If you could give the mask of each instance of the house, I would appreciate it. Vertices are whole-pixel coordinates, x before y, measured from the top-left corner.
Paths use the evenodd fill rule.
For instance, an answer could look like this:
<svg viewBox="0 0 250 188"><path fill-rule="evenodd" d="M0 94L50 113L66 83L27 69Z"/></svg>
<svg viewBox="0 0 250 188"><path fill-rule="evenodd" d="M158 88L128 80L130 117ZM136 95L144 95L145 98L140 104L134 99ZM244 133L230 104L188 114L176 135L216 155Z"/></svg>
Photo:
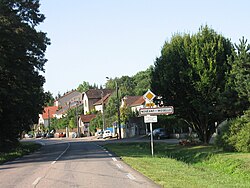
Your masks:
<svg viewBox="0 0 250 188"><path fill-rule="evenodd" d="M125 135L125 137L132 137L136 135L144 134L147 132L147 128L143 121L143 118L141 117L131 117L126 125L126 130L124 131ZM140 108L144 108L145 106L145 101L143 97L144 96L126 96L122 98L121 108L126 107L131 108L131 111L135 113L135 114L138 113Z"/></svg>
<svg viewBox="0 0 250 188"><path fill-rule="evenodd" d="M103 113L103 109L105 109L105 107L108 102L108 100L111 95L111 93L108 93L95 103L93 105L96 111L101 111L99 112Z"/></svg>
<svg viewBox="0 0 250 188"><path fill-rule="evenodd" d="M122 107L126 106L131 108L132 112L138 112L141 107L142 109L145 105L145 101L143 97L144 96L125 96L125 98L124 96L122 100L121 107Z"/></svg>
<svg viewBox="0 0 250 188"><path fill-rule="evenodd" d="M47 106L49 107L45 107L43 113L41 114L39 114L39 120L38 124L40 128L40 125L44 125L44 127L48 127L50 123L50 120L55 117L58 109L58 106Z"/></svg>
<svg viewBox="0 0 250 188"><path fill-rule="evenodd" d="M55 106L58 106L58 110L55 117L58 118L58 119L63 117L69 109L74 108L82 104L82 93L75 90L68 92L64 95L56 100L55 102Z"/></svg>
<svg viewBox="0 0 250 188"><path fill-rule="evenodd" d="M83 97L84 113L85 115L89 113L93 110L103 111L102 108L102 104L100 108L100 105L98 101L107 99L113 92L113 90L109 89L89 89L89 90L83 93Z"/></svg>
<svg viewBox="0 0 250 188"><path fill-rule="evenodd" d="M80 115L79 122L78 121L80 129L82 133L88 136L90 136L89 125L90 125L90 121L96 117L96 115L95 114L91 114L85 115L81 114L83 115Z"/></svg>

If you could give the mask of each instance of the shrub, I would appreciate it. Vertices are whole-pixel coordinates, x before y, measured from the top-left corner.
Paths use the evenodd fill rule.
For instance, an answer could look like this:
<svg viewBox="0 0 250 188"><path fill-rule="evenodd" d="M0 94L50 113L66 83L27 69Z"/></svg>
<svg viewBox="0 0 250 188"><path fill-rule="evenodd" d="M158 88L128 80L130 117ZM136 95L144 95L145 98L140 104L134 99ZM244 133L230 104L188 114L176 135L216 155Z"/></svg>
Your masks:
<svg viewBox="0 0 250 188"><path fill-rule="evenodd" d="M227 151L232 151L232 150L240 152L250 152L250 110L247 110L244 115L235 119L231 121L221 129L221 134L217 136L216 141L215 139L215 144L220 147Z"/></svg>

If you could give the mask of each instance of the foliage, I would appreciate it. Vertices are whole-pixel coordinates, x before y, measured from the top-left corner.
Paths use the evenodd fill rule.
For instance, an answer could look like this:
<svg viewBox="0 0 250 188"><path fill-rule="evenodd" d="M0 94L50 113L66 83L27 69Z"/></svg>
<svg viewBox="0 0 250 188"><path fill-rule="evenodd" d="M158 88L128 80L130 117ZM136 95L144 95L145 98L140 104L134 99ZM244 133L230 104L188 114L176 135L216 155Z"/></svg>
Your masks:
<svg viewBox="0 0 250 188"><path fill-rule="evenodd" d="M173 105L175 108L175 114L187 121L192 128L197 132L201 141L208 143L212 134L214 133L216 127L214 122L222 122L225 118L223 115L219 99L225 89L226 81L226 73L230 71L230 66L226 58L232 54L232 45L229 39L224 38L223 36L218 34L213 30L205 26L206 27L201 27L198 33L191 36L187 34L177 34L172 37L171 41L164 44L160 57L156 59L154 69L152 75L152 82L151 86L154 93L163 97L163 101L165 105Z"/></svg>
<svg viewBox="0 0 250 188"><path fill-rule="evenodd" d="M149 67L147 70L138 72L137 74L131 77L127 76L122 76L121 78L109 79L106 84L106 88L113 89L119 88L118 95L119 95L119 99L123 98L125 96L143 95L150 87L151 79L152 67ZM109 127L110 126L114 123L113 122L117 121L117 95L118 94L114 93L113 94L109 99L108 103L105 109L105 117L106 123ZM121 122L124 123L131 117L135 116L135 114L133 114L129 108L125 107L125 108L120 109L121 115Z"/></svg>
<svg viewBox="0 0 250 188"><path fill-rule="evenodd" d="M91 132L93 133L96 132L96 129L103 129L103 120L102 113L98 113L96 117L90 121L90 127L89 125L90 131Z"/></svg>
<svg viewBox="0 0 250 188"><path fill-rule="evenodd" d="M65 129L67 127L72 128L70 129L77 128L76 117L76 115L78 115L82 113L82 109L78 107L77 109L75 108L73 108L69 109L63 117L59 119L55 118L52 118L51 121L50 125L51 129L55 129L56 130L61 129Z"/></svg>
<svg viewBox="0 0 250 188"><path fill-rule="evenodd" d="M77 86L77 91L80 92L85 92L90 89L98 89L98 85L94 84L95 85L90 85L89 82L83 81L83 83L81 84L79 84L78 88Z"/></svg>
<svg viewBox="0 0 250 188"><path fill-rule="evenodd" d="M45 92L45 106L53 106L54 104L55 98L54 100L53 94L49 91L47 92Z"/></svg>
<svg viewBox="0 0 250 188"><path fill-rule="evenodd" d="M49 40L44 33L35 29L44 19L44 15L39 12L39 0L0 0L0 51L0 123L1 127L0 138L0 150L3 146L7 147L11 147L11 144L15 144L20 133L30 129L30 125L38 121L38 114L42 112L45 96L42 88L45 81L44 77L39 74L40 71L44 71L44 64L46 63L45 52L47 45L49 45Z"/></svg>
<svg viewBox="0 0 250 188"><path fill-rule="evenodd" d="M124 143L108 144L104 146L119 156L127 163L135 169L146 176L164 187L232 187L232 185L238 187L249 187L250 174L249 161L250 163L249 153L245 154L225 153L220 149L210 146L205 146L185 147L177 145L169 145L165 143L155 143L154 146L155 155L151 158L150 148L150 144L146 143L135 143Z"/></svg>
<svg viewBox="0 0 250 188"><path fill-rule="evenodd" d="M232 82L233 82L237 92L238 92L240 97L246 97L250 103L250 44L247 44L247 40L244 39L244 37L240 40L240 44L239 45L235 45L236 50L233 55L234 59L233 63L232 64L232 72L231 70Z"/></svg>
<svg viewBox="0 0 250 188"><path fill-rule="evenodd" d="M221 147L225 149L227 151L249 152L250 152L250 110L249 110L245 112L243 116L237 118L230 121L226 126L221 129L220 133L216 138L216 142L215 140L216 145Z"/></svg>
<svg viewBox="0 0 250 188"><path fill-rule="evenodd" d="M0 153L0 164L4 164L3 163L14 159L22 156L26 154L31 153L39 149L41 146L40 144L27 142L28 143L23 143L25 142L21 143L20 143L17 148L13 149ZM8 149L10 149L9 147Z"/></svg>

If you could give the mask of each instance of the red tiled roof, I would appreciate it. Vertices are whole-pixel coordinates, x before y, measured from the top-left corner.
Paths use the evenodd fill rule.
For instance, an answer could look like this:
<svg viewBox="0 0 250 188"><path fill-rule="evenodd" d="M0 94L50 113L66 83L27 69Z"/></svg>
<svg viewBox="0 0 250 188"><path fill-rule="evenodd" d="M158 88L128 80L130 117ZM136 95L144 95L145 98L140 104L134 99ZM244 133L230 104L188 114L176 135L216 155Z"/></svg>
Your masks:
<svg viewBox="0 0 250 188"><path fill-rule="evenodd" d="M80 117L82 121L82 122L87 123L89 122L96 117L96 114L89 114L87 115L80 115Z"/></svg>
<svg viewBox="0 0 250 188"><path fill-rule="evenodd" d="M54 116L53 115L57 113L55 112L59 109L58 108L57 106L47 106L49 107L45 107L42 115L43 119L53 118Z"/></svg>

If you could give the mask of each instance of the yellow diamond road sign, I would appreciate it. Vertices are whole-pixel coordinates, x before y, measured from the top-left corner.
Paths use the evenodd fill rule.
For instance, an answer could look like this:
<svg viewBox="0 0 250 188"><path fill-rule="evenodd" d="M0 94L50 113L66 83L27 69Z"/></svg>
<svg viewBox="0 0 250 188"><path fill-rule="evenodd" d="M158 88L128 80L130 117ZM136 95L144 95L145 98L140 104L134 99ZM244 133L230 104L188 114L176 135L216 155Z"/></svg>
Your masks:
<svg viewBox="0 0 250 188"><path fill-rule="evenodd" d="M143 96L146 101L151 101L155 98L155 94L149 90L143 95L145 96Z"/></svg>

